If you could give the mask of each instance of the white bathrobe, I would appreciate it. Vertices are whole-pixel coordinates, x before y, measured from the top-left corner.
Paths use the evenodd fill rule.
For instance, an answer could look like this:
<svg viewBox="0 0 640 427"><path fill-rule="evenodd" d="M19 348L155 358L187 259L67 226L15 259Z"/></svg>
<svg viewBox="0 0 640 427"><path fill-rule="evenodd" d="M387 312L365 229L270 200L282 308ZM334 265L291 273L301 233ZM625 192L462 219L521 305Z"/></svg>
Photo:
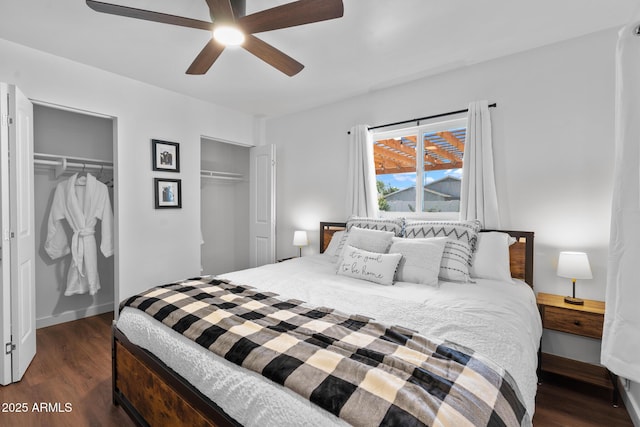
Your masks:
<svg viewBox="0 0 640 427"><path fill-rule="evenodd" d="M97 248L95 236L95 227L99 218L102 222L101 227L102 232L100 249L105 257L113 256L113 216L107 187L90 174L85 177L79 177L75 173L71 178L58 184L56 188L48 222L47 237L44 248L52 259L56 259L71 253L72 261L68 274L65 295L82 294L88 292L93 296L100 288L97 261ZM65 218L72 229L73 233L70 246L66 234L61 222Z"/></svg>

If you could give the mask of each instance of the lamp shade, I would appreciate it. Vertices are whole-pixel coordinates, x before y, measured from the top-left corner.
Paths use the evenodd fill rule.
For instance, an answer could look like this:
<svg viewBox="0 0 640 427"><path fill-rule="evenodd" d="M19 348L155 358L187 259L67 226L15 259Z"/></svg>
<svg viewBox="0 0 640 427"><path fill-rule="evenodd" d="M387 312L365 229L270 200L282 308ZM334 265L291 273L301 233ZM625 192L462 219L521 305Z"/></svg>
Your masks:
<svg viewBox="0 0 640 427"><path fill-rule="evenodd" d="M587 254L583 252L565 252L560 252L558 263L557 272L557 276L574 279L592 279L592 274Z"/></svg>
<svg viewBox="0 0 640 427"><path fill-rule="evenodd" d="M307 246L309 243L306 231L301 231L299 230L294 232L293 245L298 247Z"/></svg>

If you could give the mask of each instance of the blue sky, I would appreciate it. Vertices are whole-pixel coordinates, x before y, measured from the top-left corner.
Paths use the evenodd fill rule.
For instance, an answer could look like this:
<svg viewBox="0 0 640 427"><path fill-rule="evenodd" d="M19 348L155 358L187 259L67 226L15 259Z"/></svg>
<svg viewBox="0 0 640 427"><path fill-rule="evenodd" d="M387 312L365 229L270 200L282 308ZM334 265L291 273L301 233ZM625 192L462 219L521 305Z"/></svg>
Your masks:
<svg viewBox="0 0 640 427"><path fill-rule="evenodd" d="M401 173L399 174L393 174L377 175L376 179L383 182L388 186L392 186L401 189L415 186L416 178L416 173ZM429 183L450 175L458 178L462 178L462 169L449 169L447 170L442 170L426 172L426 183Z"/></svg>

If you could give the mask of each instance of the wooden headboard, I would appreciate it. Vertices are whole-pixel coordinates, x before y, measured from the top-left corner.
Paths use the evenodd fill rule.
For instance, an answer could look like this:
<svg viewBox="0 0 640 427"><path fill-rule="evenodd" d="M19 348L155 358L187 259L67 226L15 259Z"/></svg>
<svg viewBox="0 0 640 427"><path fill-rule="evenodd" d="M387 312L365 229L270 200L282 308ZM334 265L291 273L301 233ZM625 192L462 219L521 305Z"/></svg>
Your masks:
<svg viewBox="0 0 640 427"><path fill-rule="evenodd" d="M516 239L516 243L510 246L510 264L512 277L523 280L533 288L533 268L534 246L534 232L503 230L481 230L484 231L498 231L507 233ZM346 223L342 222L320 222L320 253L323 253L327 247L334 233L346 229Z"/></svg>

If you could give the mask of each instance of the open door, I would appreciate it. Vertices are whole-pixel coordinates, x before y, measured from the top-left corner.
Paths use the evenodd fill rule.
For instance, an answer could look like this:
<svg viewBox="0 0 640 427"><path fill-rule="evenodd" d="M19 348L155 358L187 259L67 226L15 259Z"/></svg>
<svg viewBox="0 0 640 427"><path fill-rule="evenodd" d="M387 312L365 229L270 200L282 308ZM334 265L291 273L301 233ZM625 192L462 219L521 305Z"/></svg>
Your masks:
<svg viewBox="0 0 640 427"><path fill-rule="evenodd" d="M26 96L14 86L0 83L2 128L0 145L2 158L0 180L2 194L1 198L2 258L2 304L1 328L3 336L2 348L3 360L0 376L3 384L20 380L34 357L36 348L35 295L35 276L34 259L35 255L33 163L33 106ZM7 370L10 365L10 375Z"/></svg>
<svg viewBox="0 0 640 427"><path fill-rule="evenodd" d="M266 145L251 148L251 161L250 174L251 178L250 193L251 200L250 205L250 235L251 239L250 246L250 266L254 267L275 262L276 243L275 238L275 223L276 219L275 212L275 186L276 170L275 145Z"/></svg>

